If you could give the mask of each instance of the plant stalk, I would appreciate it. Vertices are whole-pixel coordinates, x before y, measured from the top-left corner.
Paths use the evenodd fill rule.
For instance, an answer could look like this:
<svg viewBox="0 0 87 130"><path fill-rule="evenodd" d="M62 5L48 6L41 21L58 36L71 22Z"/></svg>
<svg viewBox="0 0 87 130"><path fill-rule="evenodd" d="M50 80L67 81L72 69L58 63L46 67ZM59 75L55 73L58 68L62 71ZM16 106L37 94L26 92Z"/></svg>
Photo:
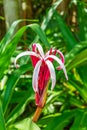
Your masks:
<svg viewBox="0 0 87 130"><path fill-rule="evenodd" d="M39 118L43 108L39 107L37 107L37 108L34 115L32 120L33 122L37 122L37 121Z"/></svg>
<svg viewBox="0 0 87 130"><path fill-rule="evenodd" d="M37 108L35 112L32 120L33 122L37 122L39 118L43 108L44 108L46 101L47 96L47 92L49 84L49 82L48 82L45 88L41 97L39 106L37 106Z"/></svg>

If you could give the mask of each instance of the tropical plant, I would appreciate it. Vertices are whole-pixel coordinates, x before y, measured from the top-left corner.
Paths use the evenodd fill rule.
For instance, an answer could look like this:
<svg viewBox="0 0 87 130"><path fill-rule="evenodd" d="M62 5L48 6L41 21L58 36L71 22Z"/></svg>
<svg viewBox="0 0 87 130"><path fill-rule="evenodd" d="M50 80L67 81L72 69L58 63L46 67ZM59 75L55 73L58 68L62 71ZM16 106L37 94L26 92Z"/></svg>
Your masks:
<svg viewBox="0 0 87 130"><path fill-rule="evenodd" d="M65 17L60 15L56 10L57 6L61 3L62 0L58 0L57 2L52 5L42 23L41 26L36 22L31 20L32 24L26 25L22 27L16 32L15 31L16 26L24 20L19 20L14 22L0 43L0 81L1 79L0 86L0 130L41 130L52 130L50 129L59 130L87 130L87 124L86 119L87 121L87 66L86 68L87 62L87 23L85 18L87 17L86 8L86 4L78 0L76 3L77 9L77 17L78 25L79 30L76 32L72 32L70 27L68 27L65 21ZM49 88L46 104L41 113L39 120L35 124L32 120L32 118L36 108L35 103L34 93L32 87L32 65L29 58L25 57L20 58L20 68L16 69L14 65L14 61L17 55L27 49L31 47L33 43L40 43L43 47L46 52L50 47L59 49L64 54L65 60L65 64L68 75L68 79L67 83L62 71L56 71L56 86L52 92ZM25 39L23 36L25 30L27 35L30 39ZM54 62L55 67L57 62ZM74 2L71 2L71 6L72 4Z"/></svg>

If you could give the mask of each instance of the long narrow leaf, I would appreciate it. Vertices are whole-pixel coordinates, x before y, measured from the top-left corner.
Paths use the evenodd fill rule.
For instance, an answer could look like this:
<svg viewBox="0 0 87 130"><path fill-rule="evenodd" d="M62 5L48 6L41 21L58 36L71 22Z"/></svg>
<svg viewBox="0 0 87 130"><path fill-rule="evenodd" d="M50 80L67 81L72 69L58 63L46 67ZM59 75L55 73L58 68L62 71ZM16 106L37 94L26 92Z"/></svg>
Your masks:
<svg viewBox="0 0 87 130"><path fill-rule="evenodd" d="M71 130L87 130L87 121L86 123L87 117L87 109L82 109L84 110L80 109L81 110L77 111L76 117L74 122L70 129Z"/></svg>
<svg viewBox="0 0 87 130"><path fill-rule="evenodd" d="M77 42L72 33L65 23L61 17L58 13L56 10L54 14L58 24L58 28L59 27L66 42L66 45L69 52L77 43Z"/></svg>
<svg viewBox="0 0 87 130"><path fill-rule="evenodd" d="M31 28L32 28L32 30L36 32L36 33L39 37L39 39L43 42L41 43L45 44L49 49L50 45L47 39L45 34L42 30L38 24L33 24L33 26L31 25L28 26ZM38 42L37 40L36 42Z"/></svg>
<svg viewBox="0 0 87 130"><path fill-rule="evenodd" d="M16 21L12 24L10 28L2 40L0 44L0 54L3 53L3 52L8 44L12 39L14 32L14 31L17 26L21 21L22 20L18 20Z"/></svg>
<svg viewBox="0 0 87 130"><path fill-rule="evenodd" d="M71 111L64 112L64 113L60 115L55 115L57 114L52 115L52 119L51 116L47 116L47 119L46 117L42 119L37 123L41 124L40 123L44 125L45 123L46 127L44 130L53 130L51 129L56 130L63 130L65 126L67 126L70 122L70 120L74 117L75 117L77 110L69 110Z"/></svg>
<svg viewBox="0 0 87 130"><path fill-rule="evenodd" d="M68 65L75 57L75 56L85 49L87 48L87 41L83 41L85 42L80 42L80 43L74 46L74 48L72 48L72 49L69 53L68 52L65 56L66 65L68 66Z"/></svg>
<svg viewBox="0 0 87 130"><path fill-rule="evenodd" d="M72 63L68 64L68 68L67 69L68 71L74 67L78 67L80 65L84 64L84 62L87 62L87 49L84 50L74 57L74 59L70 62Z"/></svg>
<svg viewBox="0 0 87 130"><path fill-rule="evenodd" d="M14 36L16 32L15 33L16 28L20 22L27 21L37 22L35 21L37 20L31 20L23 19L19 19L21 20L14 21L10 28L9 29L6 34L1 41L0 46L0 54L3 53L3 52L6 48L9 43L10 43Z"/></svg>
<svg viewBox="0 0 87 130"><path fill-rule="evenodd" d="M41 25L41 29L45 31L49 23L53 16L56 9L63 0L58 0L53 4L52 5L45 17ZM34 40L35 41L39 39L38 35L37 35ZM50 45L49 46L50 48Z"/></svg>
<svg viewBox="0 0 87 130"><path fill-rule="evenodd" d="M56 9L63 0L57 0L57 2L55 2L49 10L41 25L41 27L44 31L45 30L51 19L54 14L54 13Z"/></svg>
<svg viewBox="0 0 87 130"><path fill-rule="evenodd" d="M34 96L32 94L31 89L28 89L31 91L26 92L22 99L22 101L21 99L19 103L8 116L6 119L6 125L7 125L12 122L21 115L24 111L27 103L30 103L28 102L34 99ZM31 87L31 86L30 85L30 87Z"/></svg>
<svg viewBox="0 0 87 130"><path fill-rule="evenodd" d="M0 130L6 130L5 125L5 123L3 113L1 101L0 102Z"/></svg>
<svg viewBox="0 0 87 130"><path fill-rule="evenodd" d="M1 56L0 54L0 71L1 75L0 73L0 79L2 77L4 72L8 67L9 66L11 57L13 54L19 41L23 34L26 29L31 28L40 38L40 39L44 45L45 44L48 48L49 47L49 43L44 33L38 24L29 24L31 25L27 25L23 27L15 34L13 38L6 47L6 48L3 52ZM37 42L36 40L35 42ZM6 62L7 61L9 62Z"/></svg>
<svg viewBox="0 0 87 130"><path fill-rule="evenodd" d="M14 72L11 76L11 78L10 76L7 82L6 89L4 94L3 103L3 112L5 113L7 108L12 95L12 93L14 89L14 88L18 81L20 77L20 75L24 74L25 72L31 69L29 65L25 65L21 67L15 71Z"/></svg>

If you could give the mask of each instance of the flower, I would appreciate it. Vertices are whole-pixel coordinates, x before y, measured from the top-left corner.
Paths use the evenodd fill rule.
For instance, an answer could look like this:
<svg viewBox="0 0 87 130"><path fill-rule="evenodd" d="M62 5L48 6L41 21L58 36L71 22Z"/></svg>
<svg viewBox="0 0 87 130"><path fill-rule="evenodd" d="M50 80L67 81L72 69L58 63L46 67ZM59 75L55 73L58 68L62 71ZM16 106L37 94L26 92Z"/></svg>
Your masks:
<svg viewBox="0 0 87 130"><path fill-rule="evenodd" d="M16 63L19 58L23 56L30 55L30 56L32 63L32 64L34 68L32 80L32 85L35 92L36 105L42 107L44 106L46 98L48 86L47 84L48 84L50 78L51 76L52 84L51 89L53 90L54 87L56 83L56 77L55 70L53 64L52 64L54 60L60 65L56 68L59 70L61 70L62 69L64 73L67 80L68 80L68 78L64 64L64 57L62 53L58 50L54 49L51 48L45 55L42 48L42 47L38 42L37 44L33 44L32 47L32 51L26 51L19 54L15 59L15 66L18 67L18 65ZM59 58L55 55L59 54L60 58Z"/></svg>

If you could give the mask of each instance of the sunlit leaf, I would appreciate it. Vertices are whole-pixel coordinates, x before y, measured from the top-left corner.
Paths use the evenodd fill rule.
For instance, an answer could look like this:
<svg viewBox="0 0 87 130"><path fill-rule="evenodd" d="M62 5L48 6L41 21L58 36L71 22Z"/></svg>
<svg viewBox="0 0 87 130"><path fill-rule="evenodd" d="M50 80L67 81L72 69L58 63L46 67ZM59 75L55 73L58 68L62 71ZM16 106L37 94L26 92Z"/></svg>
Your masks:
<svg viewBox="0 0 87 130"><path fill-rule="evenodd" d="M40 129L35 123L34 124L30 118L27 118L23 120L14 124L10 126L9 126L7 130L11 130L15 129L20 130L40 130Z"/></svg>

